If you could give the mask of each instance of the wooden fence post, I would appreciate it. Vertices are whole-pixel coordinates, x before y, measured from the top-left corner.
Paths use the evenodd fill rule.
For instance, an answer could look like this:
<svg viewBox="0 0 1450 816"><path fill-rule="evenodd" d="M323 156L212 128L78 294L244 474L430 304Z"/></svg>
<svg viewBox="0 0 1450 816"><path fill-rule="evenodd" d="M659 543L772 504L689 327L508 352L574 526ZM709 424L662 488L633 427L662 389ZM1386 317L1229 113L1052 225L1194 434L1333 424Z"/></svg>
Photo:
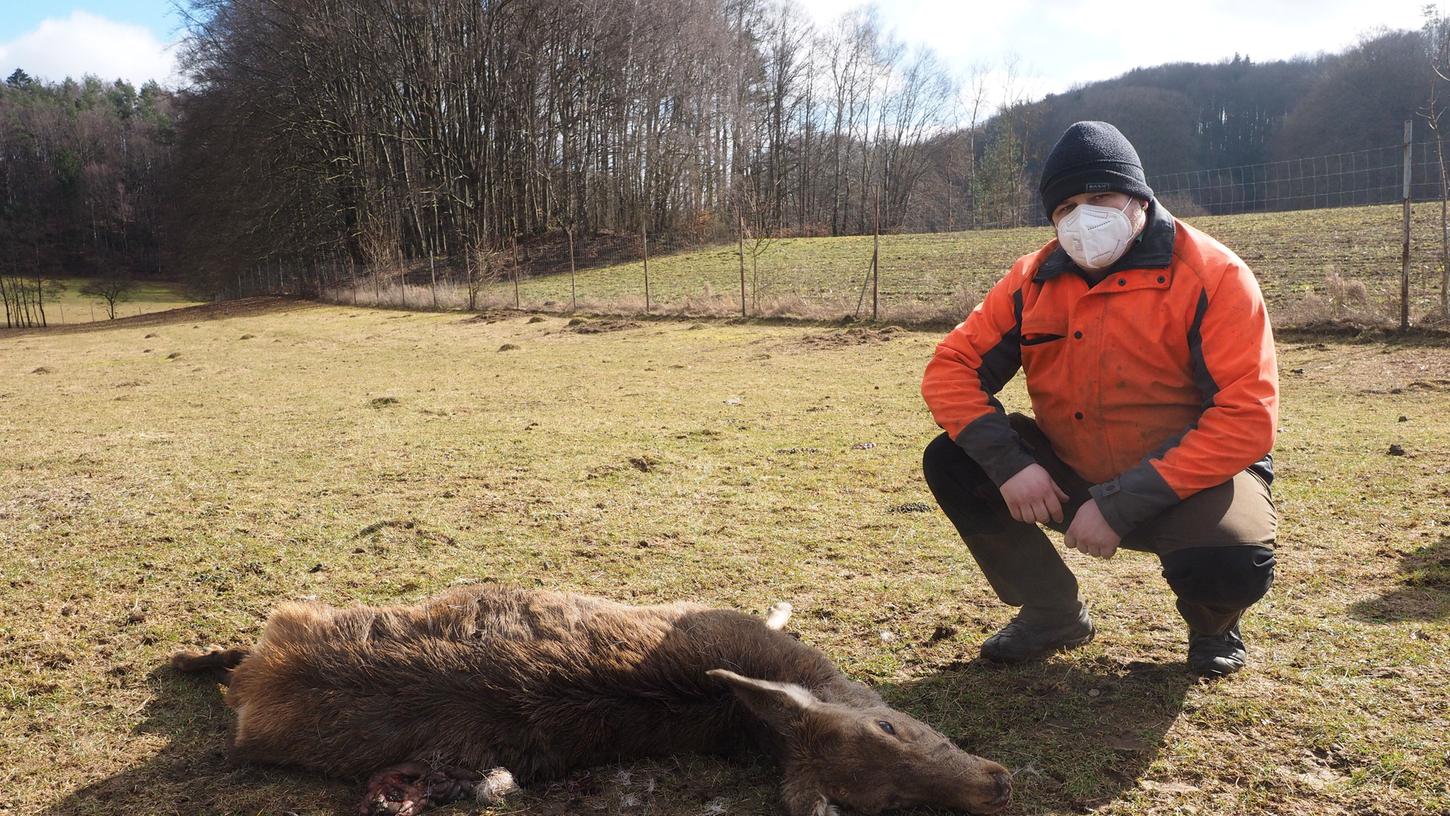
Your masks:
<svg viewBox="0 0 1450 816"><path fill-rule="evenodd" d="M570 268L571 298L571 313L577 311L577 300L576 269L573 232L572 222L567 232Z"/></svg>
<svg viewBox="0 0 1450 816"><path fill-rule="evenodd" d="M1407 331L1409 327L1409 281L1411 238L1411 168L1413 120L1405 120L1404 125L1403 205L1403 227L1400 331Z"/></svg>
<svg viewBox="0 0 1450 816"><path fill-rule="evenodd" d="M741 305L741 314L742 318L747 316L746 279L744 260L744 228L743 211L737 204L737 221L738 253L740 277Z"/></svg>
<svg viewBox="0 0 1450 816"><path fill-rule="evenodd" d="M876 323L879 319L879 245L880 229L879 188L875 198L875 223L873 235L873 249L871 265L872 275L872 321Z"/></svg>

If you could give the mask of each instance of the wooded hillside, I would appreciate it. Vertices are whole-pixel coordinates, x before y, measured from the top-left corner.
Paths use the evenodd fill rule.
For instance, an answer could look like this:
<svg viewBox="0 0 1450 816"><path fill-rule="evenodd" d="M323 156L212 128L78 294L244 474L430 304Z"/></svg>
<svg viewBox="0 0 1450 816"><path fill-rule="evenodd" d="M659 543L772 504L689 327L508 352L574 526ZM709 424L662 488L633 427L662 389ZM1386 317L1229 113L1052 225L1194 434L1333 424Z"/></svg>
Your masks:
<svg viewBox="0 0 1450 816"><path fill-rule="evenodd" d="M1243 56L1215 65L1179 64L1145 68L1036 101L1021 98L1011 79L994 88L985 70L952 78L933 54L896 43L866 10L818 27L794 3L732 0L193 0L184 62L192 84L178 93L86 80L47 86L18 73L0 91L0 242L10 274L155 274L171 268L216 292L245 275L287 274L321 284L354 270L432 269L480 280L515 260L514 246L544 237L648 236L667 245L748 235L832 235L871 232L878 214L886 231L927 231L1021 224L1036 217L1036 175L1043 155L1067 124L1086 117L1113 121L1137 144L1150 176L1395 145L1403 119L1421 117L1432 87L1435 29L1377 34L1342 54L1263 64Z"/></svg>

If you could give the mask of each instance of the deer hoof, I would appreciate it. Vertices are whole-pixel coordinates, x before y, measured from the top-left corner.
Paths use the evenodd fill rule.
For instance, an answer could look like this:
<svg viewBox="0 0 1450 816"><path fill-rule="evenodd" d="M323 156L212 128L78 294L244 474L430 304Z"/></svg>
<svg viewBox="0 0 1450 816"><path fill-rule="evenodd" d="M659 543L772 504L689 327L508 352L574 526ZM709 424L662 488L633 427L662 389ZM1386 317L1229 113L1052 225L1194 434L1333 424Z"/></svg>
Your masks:
<svg viewBox="0 0 1450 816"><path fill-rule="evenodd" d="M359 816L417 816L435 805L446 804L477 793L484 781L479 774L461 769L444 767L434 768L422 763L410 762L393 766L375 774L370 781L358 810Z"/></svg>

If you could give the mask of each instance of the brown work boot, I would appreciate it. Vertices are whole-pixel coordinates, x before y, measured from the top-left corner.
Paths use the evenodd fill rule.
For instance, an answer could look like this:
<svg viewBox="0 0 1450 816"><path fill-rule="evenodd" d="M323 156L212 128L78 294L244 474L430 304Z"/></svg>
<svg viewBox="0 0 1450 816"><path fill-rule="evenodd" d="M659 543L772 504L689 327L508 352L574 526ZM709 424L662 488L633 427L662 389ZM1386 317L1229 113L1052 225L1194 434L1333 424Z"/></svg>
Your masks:
<svg viewBox="0 0 1450 816"><path fill-rule="evenodd" d="M1084 605L1079 604L1077 612L1024 606L1015 618L982 644L980 652L982 657L997 663L1012 664L1039 659L1057 651L1075 648L1089 643L1094 638L1095 628Z"/></svg>

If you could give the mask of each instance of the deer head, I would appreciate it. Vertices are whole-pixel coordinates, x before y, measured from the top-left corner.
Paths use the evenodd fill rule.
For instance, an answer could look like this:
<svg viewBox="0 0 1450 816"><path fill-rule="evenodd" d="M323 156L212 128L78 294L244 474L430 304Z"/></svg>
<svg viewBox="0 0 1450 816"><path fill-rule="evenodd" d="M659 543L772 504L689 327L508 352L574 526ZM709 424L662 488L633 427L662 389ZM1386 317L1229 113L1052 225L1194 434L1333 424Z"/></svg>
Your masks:
<svg viewBox="0 0 1450 816"><path fill-rule="evenodd" d="M837 805L868 814L915 805L933 805L980 814L996 813L1006 806L1011 797L1011 777L1003 766L960 750L948 738L918 720L886 706L857 707L822 701L802 686L744 677L718 668L707 673L727 683L740 701L783 739L783 798L791 816L832 816Z"/></svg>

